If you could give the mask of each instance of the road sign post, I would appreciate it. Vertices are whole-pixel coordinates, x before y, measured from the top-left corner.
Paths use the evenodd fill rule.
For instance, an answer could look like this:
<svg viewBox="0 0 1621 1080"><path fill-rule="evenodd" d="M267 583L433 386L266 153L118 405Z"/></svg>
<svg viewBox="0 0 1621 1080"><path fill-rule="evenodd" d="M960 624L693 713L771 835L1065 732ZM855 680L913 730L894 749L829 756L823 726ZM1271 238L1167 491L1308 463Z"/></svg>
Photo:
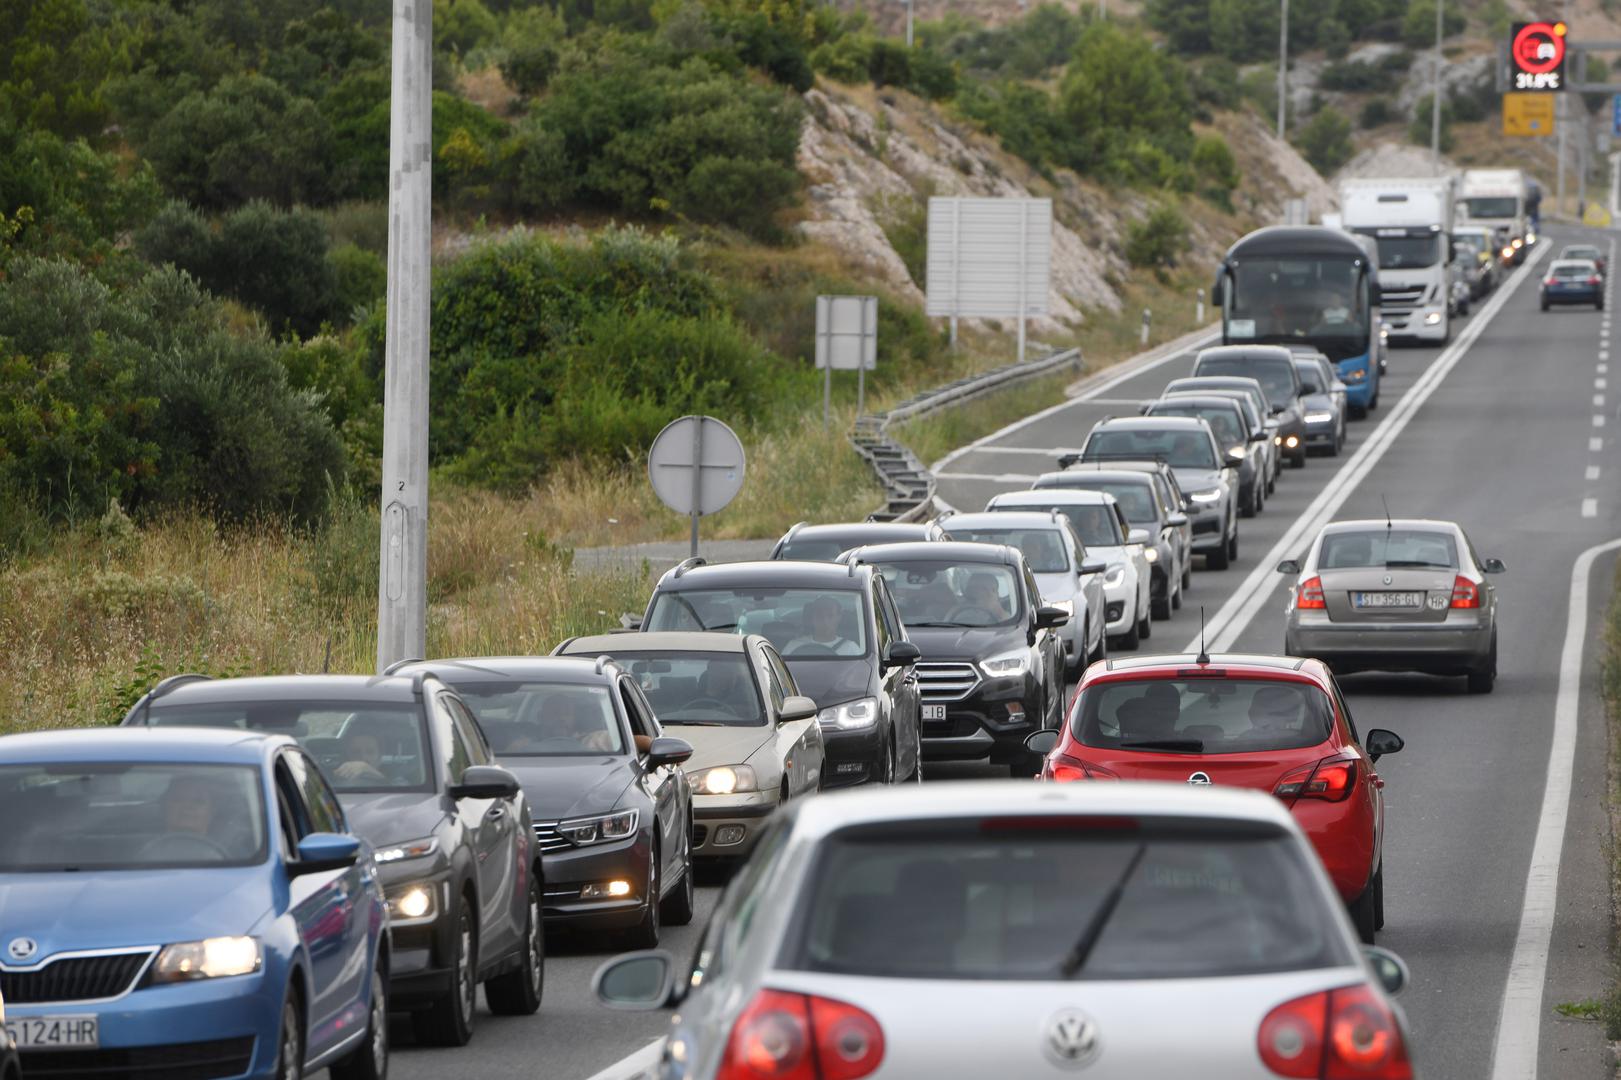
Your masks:
<svg viewBox="0 0 1621 1080"><path fill-rule="evenodd" d="M704 416L686 416L673 421L659 433L649 451L648 467L650 481L658 497L673 510L691 518L691 555L698 554L700 517L718 512L731 502L741 489L746 471L746 459L741 442L730 427L716 418Z"/></svg>
<svg viewBox="0 0 1621 1080"><path fill-rule="evenodd" d="M864 409L865 371L875 369L877 337L877 298L873 296L826 296L817 297L815 365L824 371L824 427L830 423L831 374L834 369L846 370L855 369L858 373L858 416Z"/></svg>

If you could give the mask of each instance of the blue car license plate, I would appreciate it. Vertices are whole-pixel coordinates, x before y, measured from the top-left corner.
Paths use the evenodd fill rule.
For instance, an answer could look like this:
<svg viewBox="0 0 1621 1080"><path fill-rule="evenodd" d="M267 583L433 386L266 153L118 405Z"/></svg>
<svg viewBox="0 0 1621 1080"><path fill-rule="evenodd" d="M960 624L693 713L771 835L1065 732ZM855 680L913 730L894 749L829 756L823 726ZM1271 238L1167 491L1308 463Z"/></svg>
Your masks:
<svg viewBox="0 0 1621 1080"><path fill-rule="evenodd" d="M6 1019L5 1029L20 1050L94 1049L99 1047L99 1018L93 1015L71 1015L73 1016L13 1017Z"/></svg>

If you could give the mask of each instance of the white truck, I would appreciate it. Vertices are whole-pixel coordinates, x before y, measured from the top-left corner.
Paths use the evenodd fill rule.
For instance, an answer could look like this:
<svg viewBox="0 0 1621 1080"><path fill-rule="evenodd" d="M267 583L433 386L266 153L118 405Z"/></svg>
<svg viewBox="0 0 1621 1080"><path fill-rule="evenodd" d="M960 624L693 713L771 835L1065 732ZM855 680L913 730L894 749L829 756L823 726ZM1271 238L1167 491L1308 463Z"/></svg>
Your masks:
<svg viewBox="0 0 1621 1080"><path fill-rule="evenodd" d="M1504 262L1516 264L1522 262L1528 249L1536 242L1534 223L1536 187L1521 169L1498 168L1494 169L1469 169L1462 173L1457 196L1460 224L1492 228L1497 237Z"/></svg>
<svg viewBox="0 0 1621 1080"><path fill-rule="evenodd" d="M1373 239L1377 247L1381 313L1391 337L1443 342L1449 340L1451 319L1467 301L1452 251L1455 185L1450 177L1343 180L1339 187L1341 228Z"/></svg>

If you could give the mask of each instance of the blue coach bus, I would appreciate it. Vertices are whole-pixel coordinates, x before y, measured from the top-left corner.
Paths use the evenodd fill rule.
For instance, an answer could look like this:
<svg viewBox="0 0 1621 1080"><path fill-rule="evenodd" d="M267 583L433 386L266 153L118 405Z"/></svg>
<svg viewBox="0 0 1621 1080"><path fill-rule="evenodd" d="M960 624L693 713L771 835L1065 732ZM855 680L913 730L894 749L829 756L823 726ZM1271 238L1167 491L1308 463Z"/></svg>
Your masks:
<svg viewBox="0 0 1621 1080"><path fill-rule="evenodd" d="M1383 358L1377 260L1370 252L1371 241L1335 228L1316 226L1272 226L1252 232L1235 243L1222 259L1211 299L1221 310L1223 344L1305 344L1320 350L1335 363L1354 416L1377 407Z"/></svg>

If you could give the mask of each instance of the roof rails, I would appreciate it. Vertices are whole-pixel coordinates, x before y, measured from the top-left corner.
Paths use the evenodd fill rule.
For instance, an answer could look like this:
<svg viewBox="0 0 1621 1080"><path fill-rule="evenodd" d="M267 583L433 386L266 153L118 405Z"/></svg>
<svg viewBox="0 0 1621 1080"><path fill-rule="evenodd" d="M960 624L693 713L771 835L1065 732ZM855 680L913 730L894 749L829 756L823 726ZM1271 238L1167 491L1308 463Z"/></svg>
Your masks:
<svg viewBox="0 0 1621 1080"><path fill-rule="evenodd" d="M948 507L936 515L934 521L935 525L958 512L955 507Z"/></svg>
<svg viewBox="0 0 1621 1080"><path fill-rule="evenodd" d="M809 524L807 521L799 521L790 527L790 528L783 538L783 542L791 541L798 531Z"/></svg>
<svg viewBox="0 0 1621 1080"><path fill-rule="evenodd" d="M199 681L211 681L214 676L198 673L181 673L164 678L143 696L139 703L142 710L142 725L148 726L151 701L169 693L183 684Z"/></svg>
<svg viewBox="0 0 1621 1080"><path fill-rule="evenodd" d="M707 560L700 556L693 556L681 561L673 570L673 576L678 579L687 571L696 567L707 565Z"/></svg>
<svg viewBox="0 0 1621 1080"><path fill-rule="evenodd" d="M595 674L602 675L607 665L614 662L612 657L607 654L599 654L595 659Z"/></svg>
<svg viewBox="0 0 1621 1080"><path fill-rule="evenodd" d="M420 698L424 696L425 690L425 679L432 673L424 669L420 669L412 674L412 690L413 696Z"/></svg>
<svg viewBox="0 0 1621 1080"><path fill-rule="evenodd" d="M395 675L403 667L411 664L424 662L424 658L418 657L411 657L398 660L386 666L380 674L385 675Z"/></svg>

